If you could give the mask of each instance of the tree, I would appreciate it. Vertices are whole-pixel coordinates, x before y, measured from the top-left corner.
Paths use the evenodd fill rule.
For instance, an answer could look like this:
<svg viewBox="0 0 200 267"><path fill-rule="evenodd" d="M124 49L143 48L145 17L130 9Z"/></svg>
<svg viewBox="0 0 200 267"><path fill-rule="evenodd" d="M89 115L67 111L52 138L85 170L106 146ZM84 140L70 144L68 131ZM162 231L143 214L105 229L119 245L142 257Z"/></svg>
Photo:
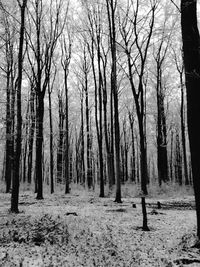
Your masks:
<svg viewBox="0 0 200 267"><path fill-rule="evenodd" d="M183 55L185 71L186 86L187 96L187 108L188 130L189 139L191 156L191 160L193 180L195 199L196 204L197 226L197 237L200 238L200 180L199 182L200 174L200 159L199 155L200 147L200 127L196 126L198 125L200 110L199 100L200 98L200 53L199 49L200 43L200 38L198 29L197 16L197 0L181 0L181 27L182 33L183 51Z"/></svg>
<svg viewBox="0 0 200 267"><path fill-rule="evenodd" d="M63 7L62 0L57 1L53 4L52 0L49 4L49 17L45 17L45 6L42 0L36 0L32 7L33 12L30 7L29 14L29 33L27 30L27 42L30 49L28 49L28 57L32 73L32 75L34 78L36 97L36 166L35 173L36 171L37 193L37 199L43 199L43 132L44 110L44 99L47 87L49 83L51 72L52 66L52 62L58 40L63 31L65 24L67 11L61 23L62 12L61 11ZM33 26L37 35L32 35Z"/></svg>
<svg viewBox="0 0 200 267"><path fill-rule="evenodd" d="M35 94L34 85L31 80L30 82L31 90L30 94L29 103L29 128L28 145L28 170L27 177L28 183L31 183L32 179L33 160L33 146L34 142L35 126Z"/></svg>
<svg viewBox="0 0 200 267"><path fill-rule="evenodd" d="M116 177L116 193L115 202L121 203L122 202L121 197L121 188L120 167L120 134L119 117L118 96L117 75L117 59L116 38L116 23L115 21L117 4L117 0L106 0L107 12L108 17L109 33L111 52L111 89L113 97L114 105L114 123L115 151L115 155Z"/></svg>
<svg viewBox="0 0 200 267"><path fill-rule="evenodd" d="M53 86L55 81L56 73L56 66L55 69L53 78L52 82L49 78L48 88L48 92L49 108L49 119L50 141L50 149L49 147L50 153L50 184L51 190L50 188L51 194L54 193L54 162L53 145L53 128L52 111L52 106L51 95L53 90Z"/></svg>
<svg viewBox="0 0 200 267"><path fill-rule="evenodd" d="M85 110L86 130L86 139L87 143L86 150L86 154L87 160L86 159L87 178L87 184L89 189L91 189L93 181L92 180L92 175L91 156L91 142L90 123L91 118L90 120L89 110L90 112L89 103L89 75L91 67L91 64L89 59L87 55L87 44L85 40L84 39L83 50L83 55L81 59L81 64L80 69L82 73L81 77L80 78L80 82L83 90L85 94Z"/></svg>
<svg viewBox="0 0 200 267"><path fill-rule="evenodd" d="M170 34L169 35L166 41L166 27L167 19L165 19L164 24L162 28L161 40L155 53L154 57L156 65L156 87L157 109L157 157L158 179L160 187L162 183L162 182L166 182L169 180L168 169L167 143L167 127L166 123L165 100L165 86L163 80L163 67L167 53L167 52L169 48Z"/></svg>
<svg viewBox="0 0 200 267"><path fill-rule="evenodd" d="M64 136L63 137L64 129L64 119L65 115L64 108L63 92L59 87L58 96L58 130L57 149L57 166L56 175L57 183L61 183L62 182L63 166L63 146L64 140L63 142Z"/></svg>
<svg viewBox="0 0 200 267"><path fill-rule="evenodd" d="M65 158L65 192L67 195L70 191L69 184L69 158L70 160L69 153L69 114L69 108L68 89L68 82L69 68L71 57L72 38L71 37L69 33L68 36L69 42L67 46L65 36L61 46L62 48L62 56L61 63L64 73L64 78L65 98Z"/></svg>
<svg viewBox="0 0 200 267"><path fill-rule="evenodd" d="M113 121L113 97L112 90L110 90L110 119L108 119L108 94L109 92L107 84L108 61L109 49L109 47L106 48L106 45L105 45L102 40L101 49L102 53L101 54L101 59L103 71L102 72L103 86L102 84L103 94L103 107L104 127L105 143L107 155L107 174L109 182L109 187L111 191L113 186L115 182L114 159L114 133L113 126L114 128Z"/></svg>
<svg viewBox="0 0 200 267"><path fill-rule="evenodd" d="M136 157L135 144L134 127L134 120L135 120L134 116L133 111L130 111L129 109L128 113L129 117L129 121L131 133L131 146L132 150L131 157L131 181L136 182Z"/></svg>
<svg viewBox="0 0 200 267"><path fill-rule="evenodd" d="M94 86L95 94L94 98L95 106L95 120L97 137L98 145L98 162L99 166L100 188L100 197L104 197L104 174L103 169L104 171L103 150L103 111L102 104L103 100L102 96L103 84L103 78L101 67L101 51L102 29L102 8L99 1L90 5L89 6L87 2L85 6L87 14L88 26L90 41L89 43L84 35L84 40L87 45L88 51L91 59L91 63L94 82Z"/></svg>
<svg viewBox="0 0 200 267"><path fill-rule="evenodd" d="M181 128L182 146L183 153L184 171L185 181L185 185L189 185L188 167L187 164L187 158L186 135L185 127L186 121L186 113L185 96L185 92L184 75L184 66L182 58L183 57L179 55L179 58L176 51L174 51L174 57L177 71L178 71L180 81L181 97L180 118L181 116ZM177 59L180 58L181 58L181 60ZM183 50L179 48L181 51Z"/></svg>
<svg viewBox="0 0 200 267"><path fill-rule="evenodd" d="M16 110L17 108L17 113L16 138L15 143L16 141L15 155L14 172L12 184L11 207L11 212L19 213L18 207L19 191L19 186L20 166L21 150L22 128L22 124L21 103L21 91L22 85L23 63L24 43L25 21L25 16L27 4L27 0L22 0L24 1L17 0L20 11L20 33L19 42L18 63L18 73L16 83L17 105Z"/></svg>
<svg viewBox="0 0 200 267"><path fill-rule="evenodd" d="M124 12L125 14L120 20L120 30L122 41L119 45L124 51L126 55L127 59L127 71L125 68L125 72L129 80L134 99L139 129L140 147L140 162L141 184L141 189L144 194L147 194L147 183L148 179L147 162L147 156L146 133L146 124L145 101L146 97L145 90L145 73L148 53L151 39L153 31L156 7L156 1L151 1L149 10L145 13L148 15L144 15L144 11L141 12L142 4L137 0L134 4L134 0L129 4ZM133 10L133 13L130 11Z"/></svg>
<svg viewBox="0 0 200 267"><path fill-rule="evenodd" d="M0 4L0 8L2 11L3 16L2 17L2 25L4 30L3 39L5 46L5 67L2 66L1 69L6 75L6 141L5 154L6 152L5 159L5 172L6 190L7 194L11 188L11 183L14 170L13 171L14 165L14 120L15 92L16 90L14 85L16 77L16 60L14 50L15 52L16 38L15 39L16 32L15 21L11 15L10 17L7 11L7 7L4 6L2 2ZM17 12L15 11L14 15Z"/></svg>

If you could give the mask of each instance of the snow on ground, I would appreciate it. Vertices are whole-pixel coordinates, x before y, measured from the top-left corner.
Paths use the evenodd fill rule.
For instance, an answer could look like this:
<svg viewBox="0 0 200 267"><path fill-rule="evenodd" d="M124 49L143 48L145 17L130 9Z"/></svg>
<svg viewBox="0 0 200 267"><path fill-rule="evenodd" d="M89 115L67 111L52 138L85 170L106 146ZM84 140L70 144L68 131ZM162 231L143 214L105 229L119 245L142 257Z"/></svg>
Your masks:
<svg viewBox="0 0 200 267"><path fill-rule="evenodd" d="M82 192L73 192L69 195L60 194L46 195L44 200L37 201L32 193L28 192L24 192L20 194L19 214L10 214L8 210L10 206L10 195L1 193L0 196L0 266L5 267L18 266L22 267L37 266L56 266L76 267L83 266L87 267L98 266L106 266L110 267L114 266L133 267L142 266L146 267L167 266L200 266L199 259L200 259L199 250L191 247L195 239L195 231L196 221L193 197L182 199L159 199L164 208L155 210L158 199L146 199L148 216L150 231L146 232L142 231L142 214L140 200L139 198L124 198L122 204L115 203L113 198L98 198L94 193L82 194ZM133 203L137 205L133 208Z"/></svg>

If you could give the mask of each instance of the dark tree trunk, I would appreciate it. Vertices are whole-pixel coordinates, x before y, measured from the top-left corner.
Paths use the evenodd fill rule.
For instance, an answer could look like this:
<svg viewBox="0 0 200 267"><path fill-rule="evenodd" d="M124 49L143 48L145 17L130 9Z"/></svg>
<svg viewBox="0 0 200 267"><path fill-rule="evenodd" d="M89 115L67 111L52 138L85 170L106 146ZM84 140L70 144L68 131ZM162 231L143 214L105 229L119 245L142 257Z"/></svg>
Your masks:
<svg viewBox="0 0 200 267"><path fill-rule="evenodd" d="M67 81L68 77L68 70L66 67L64 70L65 92L65 194L66 194L70 193L69 182L70 182L69 179L69 123L68 106L68 85Z"/></svg>
<svg viewBox="0 0 200 267"><path fill-rule="evenodd" d="M24 42L25 20L25 14L27 2L27 0L23 0L22 4L19 3L21 15L20 32L19 44L18 63L18 67L17 88L17 124L16 129L17 127L16 139L15 160L15 170L13 178L13 182L11 200L11 212L19 213L18 207L19 197L19 182L20 168L21 148L22 128L22 124L21 103L21 92L22 82L23 60L23 50Z"/></svg>
<svg viewBox="0 0 200 267"><path fill-rule="evenodd" d="M70 179L70 162L69 135L69 106L68 87L68 82L69 68L71 57L71 47L72 45L70 35L69 36L69 44L67 48L66 40L64 38L64 41L62 43L62 55L61 62L64 73L64 79L65 99L65 148L64 152L65 172L65 194L71 193L70 192L70 187L69 189Z"/></svg>
<svg viewBox="0 0 200 267"><path fill-rule="evenodd" d="M170 154L170 177L172 183L173 181L173 176L174 170L173 172L174 168L174 155L173 157L174 153L174 132L172 128L171 130L171 136L170 140L171 144L171 148L169 149L171 149Z"/></svg>
<svg viewBox="0 0 200 267"><path fill-rule="evenodd" d="M111 142L111 136L109 138L107 112L107 88L106 69L106 65L104 62L103 69L104 80L103 91L103 107L104 123L104 127L105 143L107 155L107 173L109 184L109 189L111 190L114 183L114 167L112 149L111 145L112 147L113 142ZM112 121L112 126L110 126L110 129L113 125L113 123ZM113 134L113 129L112 132ZM112 138L113 140L113 135ZM109 134L111 135L111 133ZM112 112L112 109L111 110ZM112 115L111 116L112 118Z"/></svg>
<svg viewBox="0 0 200 267"><path fill-rule="evenodd" d="M113 96L112 89L111 87L110 94L110 154L111 170L113 175L112 178L112 182L114 185L116 181L115 176L115 163L114 146L114 117L113 112L114 114L113 109Z"/></svg>
<svg viewBox="0 0 200 267"><path fill-rule="evenodd" d="M24 144L22 156L23 160L22 165L22 171L21 173L22 179L24 183L27 182L26 171L27 167L26 162L27 164L27 156L28 142L27 138L28 134L28 113L29 111L28 109L26 119L24 127L25 127L25 133ZM29 109L29 107L27 108Z"/></svg>
<svg viewBox="0 0 200 267"><path fill-rule="evenodd" d="M145 231L149 231L148 223L147 219L147 215L146 206L145 197L142 197L141 200L142 207L143 219L143 225L142 229Z"/></svg>
<svg viewBox="0 0 200 267"><path fill-rule="evenodd" d="M11 159L13 155L12 154L12 135L14 134L12 131L12 127L11 108L11 95L10 90L11 92L10 83L10 71L8 66L7 75L7 91L6 110L6 146L5 153L6 151L5 169L5 173L6 189L6 193L8 193L9 192L11 187L12 169L12 159Z"/></svg>
<svg viewBox="0 0 200 267"><path fill-rule="evenodd" d="M131 181L134 182L136 181L136 161L135 144L134 139L135 141L134 134L134 118L132 113L130 111L129 114L129 120L131 132L131 145L132 149L131 162Z"/></svg>
<svg viewBox="0 0 200 267"><path fill-rule="evenodd" d="M36 171L37 191L37 199L43 199L43 129L44 109L44 100L43 93L42 93L39 91L37 91L36 95L37 99L36 118Z"/></svg>
<svg viewBox="0 0 200 267"><path fill-rule="evenodd" d="M185 124L185 109L184 92L184 87L182 73L183 75L182 71L180 74L181 92L181 115L180 113L181 117L181 129L182 143L183 157L184 167L185 185L189 185L188 171L187 160L187 156L186 141Z"/></svg>
<svg viewBox="0 0 200 267"><path fill-rule="evenodd" d="M138 87L138 92L140 92L140 96L139 98L135 88L132 73L132 67L130 53L127 54L129 73L129 79L135 102L137 118L138 120L139 131L140 145L140 166L141 184L141 188L143 193L146 194L148 193L147 190L148 173L147 168L147 150L146 145L145 126L146 128L144 121L145 117L144 110L144 91L142 81L140 77L140 79Z"/></svg>
<svg viewBox="0 0 200 267"><path fill-rule="evenodd" d="M28 170L27 177L28 183L31 183L32 179L33 160L33 146L34 142L35 124L35 109L34 105L35 101L35 93L33 88L31 88L30 99L30 113L29 124L30 122L29 129L28 146Z"/></svg>
<svg viewBox="0 0 200 267"><path fill-rule="evenodd" d="M90 129L90 124L89 107L88 90L88 82L86 77L85 82L85 109L86 123L87 141L87 183L89 190L92 186L93 181L92 178L92 174L91 157L91 143L90 136L91 138Z"/></svg>
<svg viewBox="0 0 200 267"><path fill-rule="evenodd" d="M143 116L143 112L141 113L138 111L137 110L138 118L139 131L140 143L140 166L141 184L141 189L143 193L143 194L147 195L148 194L147 189L148 174L147 167L147 155L146 140L144 128L144 124L143 120L144 120Z"/></svg>
<svg viewBox="0 0 200 267"><path fill-rule="evenodd" d="M185 71L186 78L187 100L187 108L188 128L191 156L192 171L196 205L197 223L197 235L200 239L200 183L199 179L200 175L200 159L199 155L200 147L200 128L198 125L200 110L199 100L200 98L200 56L199 52L200 42L197 19L197 0L181 0L181 24L182 32L183 48Z"/></svg>
<svg viewBox="0 0 200 267"><path fill-rule="evenodd" d="M175 149L176 147L175 154L175 176L176 182L180 185L182 185L182 161L180 145L180 139L178 131L178 130L177 128L176 137L176 142Z"/></svg>
<svg viewBox="0 0 200 267"><path fill-rule="evenodd" d="M116 31L115 26L116 6L116 2L112 0L108 1L109 0L106 1L107 5L107 10L108 16L109 28L111 51L111 60L112 58L111 65L111 91L113 96L114 108L114 123L115 151L115 155L116 177L116 191L115 202L120 203L122 202L121 197L121 187L120 166L120 131L119 120L118 99L117 77L117 62L116 41Z"/></svg>
<svg viewBox="0 0 200 267"><path fill-rule="evenodd" d="M86 165L87 173L87 183L88 189L91 189L92 187L93 182L92 177L91 155L91 142L90 137L91 139L90 126L90 118L89 105L88 86L88 76L90 69L90 65L87 58L86 53L86 49L84 45L83 58L83 60L82 69L84 77L83 86L85 93L85 110L86 128L86 144L87 142L86 151L86 161L87 167Z"/></svg>
<svg viewBox="0 0 200 267"><path fill-rule="evenodd" d="M83 116L84 118L83 111L83 94L81 97L81 129L80 133L81 143L81 150L80 154L81 153L80 157L81 163L81 182L85 187L85 161L84 154L85 149L84 134L84 120Z"/></svg>
<svg viewBox="0 0 200 267"><path fill-rule="evenodd" d="M98 140L99 154L99 161L100 179L100 197L104 197L104 175L103 168L104 170L103 155L103 133L102 114L102 76L100 62L101 62L100 45L100 29L98 29L97 38L97 51L98 69L98 77L99 81L98 86L98 111L99 117L97 131ZM100 28L100 25L99 26Z"/></svg>
<svg viewBox="0 0 200 267"><path fill-rule="evenodd" d="M62 182L63 166L63 134L64 128L63 130L64 124L64 117L63 104L62 95L58 95L59 109L59 120L58 125L59 129L58 142L57 140L58 145L57 150L57 183L61 183Z"/></svg>
<svg viewBox="0 0 200 267"><path fill-rule="evenodd" d="M53 146L53 129L52 114L52 110L51 95L51 91L50 86L49 84L48 90L49 106L49 121L50 127L49 125L50 129L50 141L49 139L50 143L50 188L51 194L54 193L54 163Z"/></svg>
<svg viewBox="0 0 200 267"><path fill-rule="evenodd" d="M126 183L128 180L128 157L129 147L128 143L127 130L126 122L126 118L125 116L123 124L123 128L124 144L124 150L123 148L124 152L124 179Z"/></svg>
<svg viewBox="0 0 200 267"><path fill-rule="evenodd" d="M161 81L161 74L159 69L158 67L157 74L157 89L156 87L157 95L157 159L158 175L159 185L161 186L163 182L167 182L168 180L168 167L167 146L167 140L166 121L164 105L164 94Z"/></svg>
<svg viewBox="0 0 200 267"><path fill-rule="evenodd" d="M5 24L5 46L6 60L6 64L7 64L5 72L6 72L6 144L4 161L5 165L4 166L3 177L5 178L6 186L6 193L10 192L11 186L12 177L14 172L14 120L15 92L14 81L15 76L14 67L14 45L15 39L13 35L14 33L15 35L15 29L14 31L15 25L11 26L9 22L9 14L6 12L2 10L3 12L3 20Z"/></svg>

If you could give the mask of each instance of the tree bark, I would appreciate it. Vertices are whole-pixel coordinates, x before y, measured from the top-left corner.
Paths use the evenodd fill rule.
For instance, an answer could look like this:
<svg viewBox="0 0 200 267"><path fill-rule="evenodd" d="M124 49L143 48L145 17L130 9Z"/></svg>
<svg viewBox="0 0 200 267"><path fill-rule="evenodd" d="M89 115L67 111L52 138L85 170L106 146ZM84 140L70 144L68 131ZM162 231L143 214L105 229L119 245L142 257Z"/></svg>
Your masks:
<svg viewBox="0 0 200 267"><path fill-rule="evenodd" d="M197 222L197 235L200 239L200 179L199 181L200 173L200 159L199 155L200 147L200 127L196 126L199 120L200 108L199 102L200 96L200 56L199 52L200 42L200 38L198 29L197 16L197 0L181 0L181 26L182 32L183 50L185 70L186 83L187 97L187 107L188 129L191 156L192 172L196 206Z"/></svg>
<svg viewBox="0 0 200 267"><path fill-rule="evenodd" d="M49 119L50 135L50 141L49 139L50 143L50 188L51 194L54 193L54 163L53 146L53 128L52 115L52 111L51 94L52 92L50 88L50 85L48 85L48 90L49 106Z"/></svg>
<svg viewBox="0 0 200 267"><path fill-rule="evenodd" d="M29 129L28 146L28 168L27 179L29 184L31 183L32 179L33 160L33 146L34 142L35 124L35 106L34 108L35 102L35 93L33 88L31 88L30 99L30 104L29 102L30 108L30 113L29 124L30 122Z"/></svg>
<svg viewBox="0 0 200 267"><path fill-rule="evenodd" d="M11 95L10 90L11 92L10 83L10 68L8 65L7 74L7 81L6 92L7 96L6 103L6 148L5 152L6 152L5 171L6 190L6 194L7 193L10 191L11 185L12 165L11 162L13 161L11 160L12 154L12 133L12 129L11 110Z"/></svg>
<svg viewBox="0 0 200 267"><path fill-rule="evenodd" d="M167 146L167 140L166 121L164 103L164 93L163 91L161 79L162 79L160 66L158 64L157 69L157 84L156 88L157 96L157 157L158 175L159 185L161 186L162 182L167 182L168 180L168 167ZM159 64L159 62L156 63Z"/></svg>
<svg viewBox="0 0 200 267"><path fill-rule="evenodd" d="M36 117L36 168L35 172L36 172L37 190L37 199L43 199L43 130L44 110L44 101L43 94L39 89L36 93L37 100Z"/></svg>
<svg viewBox="0 0 200 267"><path fill-rule="evenodd" d="M56 175L57 183L61 183L62 182L63 166L63 140L64 122L64 118L63 103L62 96L59 92L58 98L59 110L59 120L58 124L59 130L57 145L57 173Z"/></svg>
<svg viewBox="0 0 200 267"><path fill-rule="evenodd" d="M116 29L115 25L116 7L116 1L110 0L106 0L107 6L107 12L108 16L109 28L111 51L111 60L112 58L111 65L111 91L113 96L114 108L114 130L115 144L114 142L115 150L115 157L116 177L116 191L115 202L120 203L122 202L121 197L121 187L120 166L120 131L119 120L118 99L117 77L117 62L116 41Z"/></svg>
<svg viewBox="0 0 200 267"><path fill-rule="evenodd" d="M188 169L187 162L187 156L186 141L185 124L185 109L184 92L183 77L182 73L180 73L180 77L181 95L181 108L180 112L181 118L181 129L182 145L183 157L184 167L185 185L189 185Z"/></svg>
<svg viewBox="0 0 200 267"><path fill-rule="evenodd" d="M22 85L23 57L24 37L25 27L25 14L27 2L27 0L23 0L22 4L19 3L20 10L21 16L19 45L18 62L18 67L17 88L17 124L16 129L17 127L16 140L15 161L15 171L13 177L13 183L11 199L11 212L17 213L19 212L18 208L19 196L19 183L20 167L21 149L22 127L22 123L21 102L21 89Z"/></svg>

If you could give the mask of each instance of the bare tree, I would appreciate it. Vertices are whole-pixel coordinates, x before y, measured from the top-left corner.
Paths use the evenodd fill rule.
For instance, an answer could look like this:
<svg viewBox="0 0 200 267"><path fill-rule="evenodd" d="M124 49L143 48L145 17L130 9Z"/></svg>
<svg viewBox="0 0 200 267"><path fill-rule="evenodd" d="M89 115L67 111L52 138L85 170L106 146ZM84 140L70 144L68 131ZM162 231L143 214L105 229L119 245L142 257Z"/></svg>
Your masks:
<svg viewBox="0 0 200 267"><path fill-rule="evenodd" d="M116 193L115 202L121 203L122 202L121 197L121 189L120 168L120 134L119 117L118 96L117 75L117 59L116 38L116 22L115 20L116 16L117 0L106 0L107 12L108 17L109 33L111 52L111 89L113 97L114 105L114 116L115 148L115 155L116 177Z"/></svg>
<svg viewBox="0 0 200 267"><path fill-rule="evenodd" d="M45 6L42 0L36 0L32 7L33 11L29 8L29 32L27 32L27 41L29 45L28 53L28 57L32 73L35 80L36 104L36 166L35 173L36 171L37 191L37 199L43 199L43 131L44 109L44 99L47 87L49 82L51 71L52 66L52 62L55 50L58 40L62 32L65 25L66 17L62 18L62 23L61 21L63 4L62 0L54 2L51 0L50 4L49 13L49 17L44 22ZM33 27L34 27L36 33L35 37L32 33ZM32 52L30 55L30 49Z"/></svg>
<svg viewBox="0 0 200 267"><path fill-rule="evenodd" d="M63 91L59 88L58 95L58 117L59 115L58 124L58 130L57 149L57 171L56 175L57 183L61 183L62 182L63 168L63 159L64 141L64 119L65 115L64 108Z"/></svg>
<svg viewBox="0 0 200 267"><path fill-rule="evenodd" d="M196 126L199 119L200 109L199 101L200 97L200 59L199 52L200 38L198 29L197 16L197 0L181 0L181 27L182 31L183 51L183 55L184 61L186 82L187 98L187 108L188 128L191 156L192 171L196 205L197 223L197 234L198 240L200 237L200 184L199 180L200 174L200 160L199 156L200 146L200 128Z"/></svg>
<svg viewBox="0 0 200 267"><path fill-rule="evenodd" d="M98 145L98 157L100 184L100 197L104 197L104 174L103 169L104 171L103 150L103 109L102 105L103 105L102 89L103 85L101 65L101 50L102 28L102 8L98 0L97 4L91 3L92 4L87 3L83 4L86 11L87 23L87 28L89 35L89 41L87 40L87 36L83 36L84 40L87 45L87 48L90 56L91 62L91 66L93 75L95 96L94 95L95 109L95 120L97 137Z"/></svg>
<svg viewBox="0 0 200 267"><path fill-rule="evenodd" d="M175 52L173 53L177 71L178 71L180 81L181 97L180 118L181 116L181 129L182 147L183 155L184 169L185 185L189 185L188 165L187 155L186 136L186 113L185 94L184 73L184 67L182 57L179 52L178 54L177 51L173 51ZM178 59L181 58L181 61ZM180 49L181 51L183 50L181 49Z"/></svg>
<svg viewBox="0 0 200 267"><path fill-rule="evenodd" d="M137 0L136 2L132 1L128 5L123 17L120 20L120 30L122 41L119 45L124 51L127 57L127 70L125 69L126 74L129 80L134 99L139 129L140 145L140 161L141 183L141 188L143 193L147 194L147 180L148 175L147 168L147 158L146 135L146 128L145 121L146 123L145 104L145 70L148 52L153 31L155 15L156 5L156 1L150 1L150 7L146 14L141 13L142 4ZM134 10L132 15L131 10Z"/></svg>
<svg viewBox="0 0 200 267"><path fill-rule="evenodd" d="M156 85L157 111L157 158L158 178L159 184L161 187L162 182L166 182L169 180L168 167L167 144L167 126L166 121L165 100L166 92L165 85L163 79L164 74L165 62L170 43L172 30L170 33L166 32L167 18L164 18L164 22L162 26L161 32L161 36L159 36L159 42L156 49L156 45L154 45L154 57L156 65L156 74L155 72L156 80Z"/></svg>
<svg viewBox="0 0 200 267"><path fill-rule="evenodd" d="M5 172L6 190L7 194L10 191L14 165L14 119L15 97L15 93L16 89L14 85L16 77L16 59L15 52L16 39L15 35L17 34L17 30L15 26L16 22L9 14L7 11L7 7L0 1L0 8L2 12L2 25L4 32L2 38L5 45L5 64L1 66L1 69L6 76L6 142L5 153L6 151L5 160Z"/></svg>
<svg viewBox="0 0 200 267"><path fill-rule="evenodd" d="M67 45L65 35L61 45L62 51L62 56L61 63L64 73L64 78L65 98L65 177L65 194L70 193L69 182L69 136L69 114L68 116L69 110L69 106L68 87L68 82L69 68L71 57L72 38L69 33L68 36L68 43Z"/></svg>
<svg viewBox="0 0 200 267"><path fill-rule="evenodd" d="M54 193L54 160L53 143L53 128L52 111L52 105L51 96L53 89L54 84L57 70L56 71L56 66L54 72L54 73L52 81L49 79L48 87L48 91L49 109L49 119L50 141L50 175L50 184L51 190L50 188L51 193Z"/></svg>
<svg viewBox="0 0 200 267"><path fill-rule="evenodd" d="M23 64L24 41L25 23L25 16L27 4L27 0L22 0L24 1L17 0L20 11L20 33L19 42L18 63L18 71L16 83L17 105L17 111L16 132L16 138L15 142L16 144L15 153L15 157L14 172L12 184L11 206L11 212L19 213L18 207L19 193L19 186L20 166L21 150L22 128L22 124L21 103L21 90L22 86Z"/></svg>

